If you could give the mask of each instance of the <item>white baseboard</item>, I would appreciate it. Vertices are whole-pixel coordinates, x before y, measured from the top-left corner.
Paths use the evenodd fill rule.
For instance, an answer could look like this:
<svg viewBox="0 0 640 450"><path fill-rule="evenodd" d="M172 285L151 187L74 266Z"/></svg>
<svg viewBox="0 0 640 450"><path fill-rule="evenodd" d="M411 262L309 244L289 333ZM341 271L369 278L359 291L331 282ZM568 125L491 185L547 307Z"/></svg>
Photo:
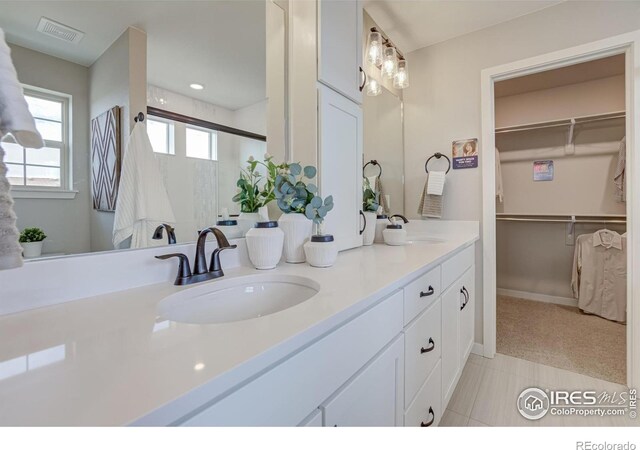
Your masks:
<svg viewBox="0 0 640 450"><path fill-rule="evenodd" d="M529 292L498 288L496 293L499 295L512 297L554 304L577 307L578 305L578 300L573 298L554 296Z"/></svg>
<svg viewBox="0 0 640 450"><path fill-rule="evenodd" d="M484 356L484 348L483 344L481 344L474 342L472 347L471 349L471 353L481 356Z"/></svg>

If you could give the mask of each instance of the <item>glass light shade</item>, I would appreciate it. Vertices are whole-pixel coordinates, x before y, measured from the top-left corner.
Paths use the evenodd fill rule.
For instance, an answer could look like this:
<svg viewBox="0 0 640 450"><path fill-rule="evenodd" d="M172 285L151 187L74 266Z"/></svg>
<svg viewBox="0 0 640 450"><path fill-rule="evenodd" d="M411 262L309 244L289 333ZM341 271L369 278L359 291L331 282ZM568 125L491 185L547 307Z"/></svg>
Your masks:
<svg viewBox="0 0 640 450"><path fill-rule="evenodd" d="M397 71L394 77L393 86L397 89L404 89L409 87L409 76L407 62L406 60L398 60Z"/></svg>
<svg viewBox="0 0 640 450"><path fill-rule="evenodd" d="M382 89L378 81L372 78L368 81L367 86L366 94L369 96L377 96L381 94L382 90Z"/></svg>
<svg viewBox="0 0 640 450"><path fill-rule="evenodd" d="M371 32L368 37L367 48L367 62L373 65L378 66L382 65L382 58L383 48L382 37L379 32Z"/></svg>
<svg viewBox="0 0 640 450"><path fill-rule="evenodd" d="M383 79L391 79L395 76L397 69L397 58L396 51L394 47L385 47L383 54L383 59L381 71Z"/></svg>

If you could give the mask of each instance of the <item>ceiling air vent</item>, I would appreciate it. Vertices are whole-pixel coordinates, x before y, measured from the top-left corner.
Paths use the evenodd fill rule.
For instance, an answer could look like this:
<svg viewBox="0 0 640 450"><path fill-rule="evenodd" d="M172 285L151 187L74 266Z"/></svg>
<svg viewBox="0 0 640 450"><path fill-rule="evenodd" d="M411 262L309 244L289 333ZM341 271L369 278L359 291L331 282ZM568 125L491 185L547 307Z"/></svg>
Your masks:
<svg viewBox="0 0 640 450"><path fill-rule="evenodd" d="M41 17L37 29L40 32L46 35L71 43L77 43L84 37L84 33L80 31L52 20L45 17Z"/></svg>

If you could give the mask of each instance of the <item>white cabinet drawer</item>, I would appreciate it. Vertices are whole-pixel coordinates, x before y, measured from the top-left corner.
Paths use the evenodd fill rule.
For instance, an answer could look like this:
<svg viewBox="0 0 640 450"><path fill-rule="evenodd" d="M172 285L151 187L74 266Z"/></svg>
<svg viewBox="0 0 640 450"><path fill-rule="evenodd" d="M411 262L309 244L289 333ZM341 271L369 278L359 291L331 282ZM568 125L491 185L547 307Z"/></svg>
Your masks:
<svg viewBox="0 0 640 450"><path fill-rule="evenodd" d="M402 331L402 292L398 292L297 354L286 360L261 376L181 423L187 426L294 426L304 420L306 416L345 383L395 337Z"/></svg>
<svg viewBox="0 0 640 450"><path fill-rule="evenodd" d="M440 359L441 353L441 302L439 298L435 303L420 315L405 332L405 405L409 405L419 389Z"/></svg>
<svg viewBox="0 0 640 450"><path fill-rule="evenodd" d="M440 295L441 291L440 285L441 270L439 265L417 279L407 285L404 289L404 324L407 324L422 311L432 304Z"/></svg>
<svg viewBox="0 0 640 450"><path fill-rule="evenodd" d="M445 290L469 268L475 262L475 245L471 245L442 263L442 289Z"/></svg>
<svg viewBox="0 0 640 450"><path fill-rule="evenodd" d="M404 346L403 337L401 334L392 344L371 362L359 373L325 403L321 408L324 412L325 426L401 426L403 420L402 416L403 406L403 362Z"/></svg>
<svg viewBox="0 0 640 450"><path fill-rule="evenodd" d="M405 426L437 426L442 415L441 404L441 367L439 361L432 373L422 386L413 402L408 408L405 414Z"/></svg>

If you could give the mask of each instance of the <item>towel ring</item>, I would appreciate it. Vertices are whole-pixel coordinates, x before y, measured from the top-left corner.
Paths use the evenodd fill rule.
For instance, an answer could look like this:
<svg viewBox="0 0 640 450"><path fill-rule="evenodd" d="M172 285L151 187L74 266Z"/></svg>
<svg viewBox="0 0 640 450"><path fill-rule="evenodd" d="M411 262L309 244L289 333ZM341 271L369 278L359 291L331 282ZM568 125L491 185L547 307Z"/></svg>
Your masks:
<svg viewBox="0 0 640 450"><path fill-rule="evenodd" d="M382 174L382 167L378 162L377 160L372 160L368 162L363 166L363 176L364 178L364 173L367 166L369 165L378 166L379 170L379 174L376 176L380 177Z"/></svg>
<svg viewBox="0 0 640 450"><path fill-rule="evenodd" d="M429 173L428 169L428 165L429 161L433 158L439 159L443 157L447 160L448 164L448 168L445 173L449 173L449 172L451 168L451 160L445 155L439 152L436 153L429 157L425 163L425 173Z"/></svg>
<svg viewBox="0 0 640 450"><path fill-rule="evenodd" d="M142 112L139 112L134 119L135 123L144 121L145 116L144 115Z"/></svg>

